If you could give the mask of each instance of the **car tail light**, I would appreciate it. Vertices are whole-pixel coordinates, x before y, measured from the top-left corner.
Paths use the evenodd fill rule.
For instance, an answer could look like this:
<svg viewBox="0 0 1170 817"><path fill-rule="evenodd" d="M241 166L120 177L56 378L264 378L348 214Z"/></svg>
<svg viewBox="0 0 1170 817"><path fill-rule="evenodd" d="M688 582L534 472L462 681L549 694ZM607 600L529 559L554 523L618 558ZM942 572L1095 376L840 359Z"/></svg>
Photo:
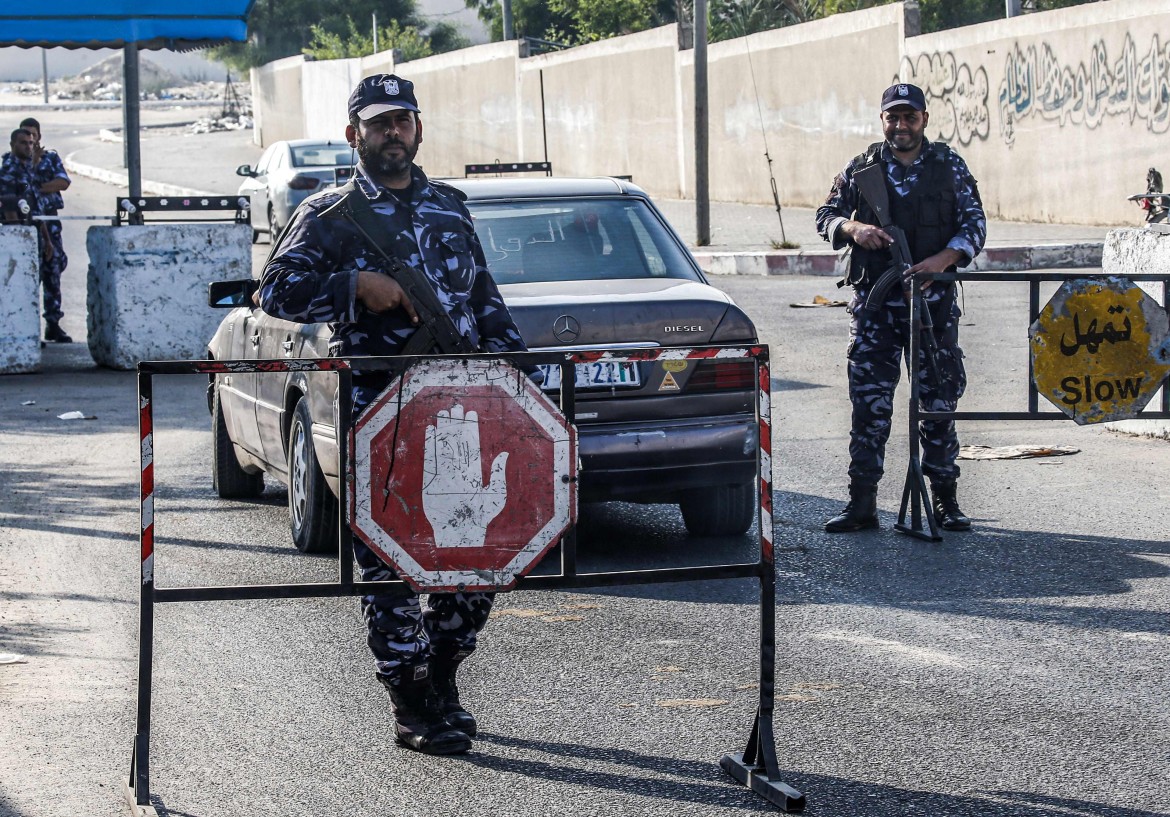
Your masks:
<svg viewBox="0 0 1170 817"><path fill-rule="evenodd" d="M297 190L314 190L320 185L321 180L315 177L299 174L291 178L288 185L290 189Z"/></svg>
<svg viewBox="0 0 1170 817"><path fill-rule="evenodd" d="M704 360L699 362L687 385L687 392L704 391L743 390L755 388L755 366L753 361L724 361Z"/></svg>

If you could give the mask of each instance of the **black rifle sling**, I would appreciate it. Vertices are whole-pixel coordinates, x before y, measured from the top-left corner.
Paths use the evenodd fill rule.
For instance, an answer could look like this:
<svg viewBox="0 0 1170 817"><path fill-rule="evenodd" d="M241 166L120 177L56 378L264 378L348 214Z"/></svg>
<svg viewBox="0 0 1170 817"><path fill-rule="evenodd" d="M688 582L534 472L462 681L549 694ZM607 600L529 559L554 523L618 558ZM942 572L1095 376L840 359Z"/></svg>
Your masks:
<svg viewBox="0 0 1170 817"><path fill-rule="evenodd" d="M385 272L399 284L412 302L421 322L400 353L404 355L421 355L433 353L436 348L444 355L478 351L460 332L439 300L430 281L423 272L403 262L378 239L384 228L379 222L367 199L351 182L339 189L345 193L341 200L322 214L342 218L352 224L370 247L374 249L386 264Z"/></svg>

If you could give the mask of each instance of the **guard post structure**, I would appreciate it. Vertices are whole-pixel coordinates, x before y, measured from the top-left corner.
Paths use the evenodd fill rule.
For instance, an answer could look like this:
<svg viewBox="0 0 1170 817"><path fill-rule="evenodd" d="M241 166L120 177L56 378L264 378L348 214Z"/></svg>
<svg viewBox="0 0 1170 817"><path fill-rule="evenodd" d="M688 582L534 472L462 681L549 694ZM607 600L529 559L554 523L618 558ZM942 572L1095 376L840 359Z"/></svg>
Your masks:
<svg viewBox="0 0 1170 817"><path fill-rule="evenodd" d="M352 370L374 371L405 368L404 384L413 367L507 361L518 366L549 363L561 366L560 411L571 426L575 413L575 366L581 363L710 359L750 360L756 368L756 415L758 423L758 560L751 562L656 569L585 573L578 571L575 525L570 523L559 540L560 573L535 575L503 575L498 589L557 590L699 580L755 578L759 581L759 699L743 752L726 754L719 763L736 780L789 814L804 811L805 797L782 780L773 731L775 688L775 547L773 543L770 374L767 346L761 345L678 348L631 349L405 357L340 358L251 361L172 361L137 364L141 449L141 577L140 644L137 719L129 772L123 791L135 817L157 817L150 786L150 745L152 670L155 654L154 606L159 603L362 596L402 585L404 581L380 582L354 581L352 532L344 513L340 517L338 581L290 584L165 588L155 587L153 432L153 378L157 375L335 371L338 375L338 439L340 507L346 510L361 489L351 457L353 441L351 410Z"/></svg>
<svg viewBox="0 0 1170 817"><path fill-rule="evenodd" d="M1167 339L1165 306L1170 285L1170 272L1087 275L1076 271L1022 271L1014 272L983 272L917 273L913 276L909 360L910 395L908 412L909 464L895 530L928 541L942 541L941 532L935 521L921 466L921 448L918 432L920 420L1073 420L1079 424L1125 419L1170 419L1170 395L1165 387L1166 372L1170 370L1170 343ZM923 302L920 283L926 280L948 282L1026 282L1029 287L1028 311L1031 343L1026 389L1027 411L924 411L920 404L920 344ZM1060 312L1070 321L1070 328L1081 326L1075 315L1068 317L1070 296L1090 291L1118 295L1100 318L1086 318L1083 331L1072 330L1074 336L1063 352L1053 351L1073 361L1074 345L1093 356L1119 342L1140 342L1135 365L1142 377L1126 377L1094 387L1092 376L1070 370L1068 377L1047 368L1039 379L1066 381L1067 399L1062 399L1059 410L1040 411L1035 354L1038 347L1052 349L1060 343L1060 338L1045 338L1042 316ZM1124 297L1133 282L1161 282L1162 306L1147 297ZM1057 282L1063 284L1046 307L1040 304L1040 284ZM1161 399L1158 409L1145 409L1146 403L1161 385ZM1044 394L1050 401L1057 395L1049 389ZM1134 327L1140 322L1143 331L1135 334Z"/></svg>

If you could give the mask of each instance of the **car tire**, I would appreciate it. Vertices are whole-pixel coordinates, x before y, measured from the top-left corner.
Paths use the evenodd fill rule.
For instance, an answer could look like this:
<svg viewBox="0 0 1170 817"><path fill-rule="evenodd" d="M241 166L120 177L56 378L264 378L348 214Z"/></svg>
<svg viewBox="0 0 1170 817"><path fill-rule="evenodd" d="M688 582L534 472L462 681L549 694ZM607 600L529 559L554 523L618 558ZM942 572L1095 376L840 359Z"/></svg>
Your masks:
<svg viewBox="0 0 1170 817"><path fill-rule="evenodd" d="M213 486L219 497L227 499L255 498L261 495L264 489L263 471L250 473L244 470L237 457L233 443L230 437L220 401L218 389L214 389L212 400L212 427L213 437L212 460Z"/></svg>
<svg viewBox="0 0 1170 817"><path fill-rule="evenodd" d="M755 518L756 500L756 484L754 480L749 482L685 490L680 496L679 503L685 525L690 535L703 536L718 536L741 535L750 528Z"/></svg>
<svg viewBox="0 0 1170 817"><path fill-rule="evenodd" d="M338 547L339 503L327 484L317 459L311 437L312 422L307 399L303 398L297 403L289 430L287 455L289 484L288 491L290 530L294 544L299 551L306 553L325 553L336 552Z"/></svg>
<svg viewBox="0 0 1170 817"><path fill-rule="evenodd" d="M270 243L276 244L281 229L277 223L274 208L270 204L267 211L268 215L268 226L270 239Z"/></svg>

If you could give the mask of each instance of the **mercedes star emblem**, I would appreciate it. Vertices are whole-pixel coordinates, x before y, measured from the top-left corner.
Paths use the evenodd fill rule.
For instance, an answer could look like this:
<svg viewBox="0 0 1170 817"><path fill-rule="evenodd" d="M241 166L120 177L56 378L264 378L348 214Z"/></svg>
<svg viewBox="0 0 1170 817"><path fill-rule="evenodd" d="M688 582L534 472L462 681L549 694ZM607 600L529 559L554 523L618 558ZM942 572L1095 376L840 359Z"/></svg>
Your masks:
<svg viewBox="0 0 1170 817"><path fill-rule="evenodd" d="M556 339L563 343L568 343L577 339L580 334L580 325L577 320L567 315L563 315L556 318L553 325L553 333Z"/></svg>

